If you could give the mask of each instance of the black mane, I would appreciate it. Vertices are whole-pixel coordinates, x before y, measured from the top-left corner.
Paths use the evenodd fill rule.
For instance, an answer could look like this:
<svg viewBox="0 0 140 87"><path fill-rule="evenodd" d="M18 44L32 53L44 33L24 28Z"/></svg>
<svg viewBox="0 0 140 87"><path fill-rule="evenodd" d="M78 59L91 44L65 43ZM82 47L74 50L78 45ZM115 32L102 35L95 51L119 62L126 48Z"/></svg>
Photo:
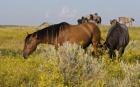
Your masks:
<svg viewBox="0 0 140 87"><path fill-rule="evenodd" d="M37 38L41 39L44 38L44 37L46 34L49 39L53 39L57 37L59 34L59 32L64 30L65 28L63 27L71 25L65 22L62 22L58 24L50 25L50 26L43 29L41 30L37 30L39 31L33 32L37 34Z"/></svg>

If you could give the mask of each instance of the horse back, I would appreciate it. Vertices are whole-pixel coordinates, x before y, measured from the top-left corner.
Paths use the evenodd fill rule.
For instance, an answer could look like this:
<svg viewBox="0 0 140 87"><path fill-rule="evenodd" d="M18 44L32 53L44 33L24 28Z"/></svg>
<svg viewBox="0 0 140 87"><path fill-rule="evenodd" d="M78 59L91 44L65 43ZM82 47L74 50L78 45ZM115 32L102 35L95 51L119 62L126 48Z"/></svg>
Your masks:
<svg viewBox="0 0 140 87"><path fill-rule="evenodd" d="M76 43L81 44L84 46L85 46L93 41L92 40L93 37L96 38L96 41L97 39L99 43L101 35L99 34L101 34L99 29L97 25L94 23L82 23L84 24L75 25L71 25L63 27L65 28L64 31L61 31L58 38L59 43L64 43L62 42L68 41L72 43Z"/></svg>
<svg viewBox="0 0 140 87"><path fill-rule="evenodd" d="M125 25L119 24L112 26L109 30L107 35L106 42L105 42L107 46L108 47L112 49L119 49L120 47L124 47L128 44L129 40L129 36L128 29Z"/></svg>

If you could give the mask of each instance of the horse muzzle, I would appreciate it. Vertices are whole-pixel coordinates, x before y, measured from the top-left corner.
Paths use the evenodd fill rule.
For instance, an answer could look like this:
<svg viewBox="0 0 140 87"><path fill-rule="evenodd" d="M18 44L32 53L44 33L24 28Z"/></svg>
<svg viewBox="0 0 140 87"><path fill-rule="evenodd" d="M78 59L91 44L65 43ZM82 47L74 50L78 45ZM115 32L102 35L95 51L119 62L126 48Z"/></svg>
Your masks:
<svg viewBox="0 0 140 87"><path fill-rule="evenodd" d="M23 52L22 57L23 55L24 59L27 59L28 55L27 53Z"/></svg>

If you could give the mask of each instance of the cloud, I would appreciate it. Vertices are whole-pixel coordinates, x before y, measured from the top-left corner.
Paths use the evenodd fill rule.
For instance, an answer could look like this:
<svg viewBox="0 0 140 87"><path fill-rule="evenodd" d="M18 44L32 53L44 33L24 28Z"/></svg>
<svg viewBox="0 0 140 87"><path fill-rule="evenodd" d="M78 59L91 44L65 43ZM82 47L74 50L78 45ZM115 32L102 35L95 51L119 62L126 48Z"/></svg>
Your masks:
<svg viewBox="0 0 140 87"><path fill-rule="evenodd" d="M61 18L67 18L65 19L69 18L73 18L76 17L78 13L76 9L71 9L67 7L62 7L58 16Z"/></svg>
<svg viewBox="0 0 140 87"><path fill-rule="evenodd" d="M57 8L54 10L46 10L48 11L44 13L45 15L44 16L44 20L42 21L46 21L50 23L58 23L64 21L71 23L73 23L74 20L75 22L78 16L78 11L76 9L70 8L66 6L62 6L64 7Z"/></svg>

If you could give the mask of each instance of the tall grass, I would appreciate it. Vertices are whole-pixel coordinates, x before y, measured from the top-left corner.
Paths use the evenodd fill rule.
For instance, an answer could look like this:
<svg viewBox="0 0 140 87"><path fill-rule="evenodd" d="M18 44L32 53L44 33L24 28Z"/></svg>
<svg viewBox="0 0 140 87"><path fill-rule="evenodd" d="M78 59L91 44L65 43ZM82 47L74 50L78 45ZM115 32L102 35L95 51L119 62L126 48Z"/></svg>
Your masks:
<svg viewBox="0 0 140 87"><path fill-rule="evenodd" d="M140 85L140 36L136 35L140 33L140 28L130 28L129 32L130 32L131 41L130 42L125 51L125 53L121 59L111 60L108 56L106 52L102 55L97 58L92 55L91 52L92 47L89 47L86 51L79 46L75 44L70 44L67 42L65 43L57 49L55 49L55 47L51 45L42 45L44 44L39 45L37 49L29 58L25 60L22 56L21 53L23 48L24 40L27 31L30 33L35 31L36 30L31 28L29 29L12 29L9 27L6 29L0 29L0 83L0 87L139 87ZM102 36L105 40L107 29L108 31L108 26L100 26L100 28L102 32Z"/></svg>

